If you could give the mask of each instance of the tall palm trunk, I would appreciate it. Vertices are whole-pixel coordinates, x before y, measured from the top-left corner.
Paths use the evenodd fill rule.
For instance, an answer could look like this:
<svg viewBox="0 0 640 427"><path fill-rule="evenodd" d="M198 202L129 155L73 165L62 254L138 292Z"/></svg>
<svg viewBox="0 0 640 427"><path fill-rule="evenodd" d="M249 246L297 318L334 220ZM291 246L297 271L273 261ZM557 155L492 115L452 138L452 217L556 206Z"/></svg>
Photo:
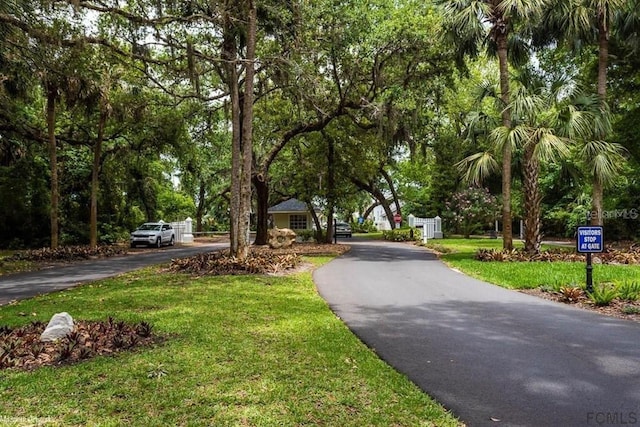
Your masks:
<svg viewBox="0 0 640 427"><path fill-rule="evenodd" d="M540 235L541 222L540 218L541 214L541 201L542 199L538 183L539 171L539 162L535 155L535 144L528 143L524 149L524 169L523 173L524 205L525 216L524 217L524 241L525 251L530 254L538 253L540 250L541 233Z"/></svg>
<svg viewBox="0 0 640 427"><path fill-rule="evenodd" d="M609 29L608 31L607 12L603 9L598 9L598 36L599 52L598 65L597 88L597 93L600 105L600 113L604 114L606 107L607 85L608 49ZM603 199L604 187L601 177L594 174L592 189L592 208L591 225L603 225ZM598 138L605 140L607 135L597 135Z"/></svg>
<svg viewBox="0 0 640 427"><path fill-rule="evenodd" d="M46 105L47 115L48 141L51 181L50 185L51 197L50 218L51 238L50 247L55 250L59 244L58 238L59 234L59 219L58 215L59 209L59 187L57 161L57 146L55 134L56 116L56 106L57 92L54 88L50 88L47 97L47 107Z"/></svg>
<svg viewBox="0 0 640 427"><path fill-rule="evenodd" d="M502 153L502 197L503 248L509 250L513 249L512 223L511 204L511 175L512 147L507 141L504 145ZM507 37L506 30L498 34L496 40L498 48L498 53L500 73L500 77L501 99L505 107L502 112L502 125L506 128L511 128L511 117L510 110L506 107L510 102L510 93L508 67L507 52Z"/></svg>

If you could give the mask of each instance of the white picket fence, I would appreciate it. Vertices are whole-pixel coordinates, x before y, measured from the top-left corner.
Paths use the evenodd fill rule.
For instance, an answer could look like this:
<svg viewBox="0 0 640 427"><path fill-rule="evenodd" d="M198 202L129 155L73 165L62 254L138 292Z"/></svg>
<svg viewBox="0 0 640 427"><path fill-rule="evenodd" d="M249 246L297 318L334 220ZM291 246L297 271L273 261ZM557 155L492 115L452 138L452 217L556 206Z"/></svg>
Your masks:
<svg viewBox="0 0 640 427"><path fill-rule="evenodd" d="M434 239L443 239L442 227L442 223L441 218L437 216L433 218L420 218L409 214L408 219L409 227L414 228L420 228L422 233L422 239L425 244L429 238Z"/></svg>

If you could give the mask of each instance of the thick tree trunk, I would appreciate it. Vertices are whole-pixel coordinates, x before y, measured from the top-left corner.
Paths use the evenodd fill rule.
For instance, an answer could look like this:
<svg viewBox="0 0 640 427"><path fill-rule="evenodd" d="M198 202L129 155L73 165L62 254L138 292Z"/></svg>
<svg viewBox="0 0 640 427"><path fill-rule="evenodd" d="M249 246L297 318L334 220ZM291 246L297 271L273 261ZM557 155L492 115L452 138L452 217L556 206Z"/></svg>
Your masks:
<svg viewBox="0 0 640 427"><path fill-rule="evenodd" d="M100 160L102 152L102 147L104 136L104 130L107 119L107 113L101 110L98 127L97 139L94 146L92 172L90 203L90 247L96 247L98 243L97 217L98 209L99 175L100 169Z"/></svg>
<svg viewBox="0 0 640 427"><path fill-rule="evenodd" d="M237 16L233 16L231 9L238 6L233 2L228 2L224 25L223 56L226 62L226 78L230 93L232 108L232 159L231 192L230 247L231 255L241 260L247 259L249 245L248 236L250 215L251 197L252 143L252 130L254 89L256 30L256 8L253 0L247 0L248 12L246 56L243 64L245 71L243 100L241 105L240 88L238 66L238 44L236 28L239 22Z"/></svg>
<svg viewBox="0 0 640 427"><path fill-rule="evenodd" d="M255 245L266 245L268 238L268 214L269 188L268 183L264 175L260 174L256 174L253 179L253 183L256 193L256 200L257 206L256 217L257 221L256 226L256 238L254 242Z"/></svg>
<svg viewBox="0 0 640 427"><path fill-rule="evenodd" d="M58 238L59 234L58 216L59 208L59 190L57 160L57 146L55 134L56 114L56 101L57 95L54 89L50 89L47 98L47 116L48 138L51 181L51 191L50 228L51 236L50 247L55 250L59 244Z"/></svg>
<svg viewBox="0 0 640 427"><path fill-rule="evenodd" d="M512 223L511 204L511 174L512 148L509 143L505 143L502 153L502 199L503 206L502 211L503 233L503 248L509 250L513 249ZM510 103L510 95L507 52L507 37L505 28L504 32L498 34L497 39L500 76L501 99L505 107ZM511 116L509 108L504 108L502 112L502 125L506 128L511 128Z"/></svg>
<svg viewBox="0 0 640 427"><path fill-rule="evenodd" d="M524 169L523 173L524 205L524 209L525 213L524 222L525 229L524 234L524 239L525 251L530 254L539 253L541 240L540 230L541 226L540 218L541 212L541 196L538 183L539 169L539 163L535 155L535 144L526 144L524 151Z"/></svg>
<svg viewBox="0 0 640 427"><path fill-rule="evenodd" d="M248 6L249 12L248 16L246 56L244 63L245 68L242 119L241 153L242 159L240 180L240 215L241 219L238 231L238 250L235 256L242 260L246 259L250 246L249 235L252 185L253 151L252 141L253 135L253 114L255 63L257 28L257 12L255 0L248 0Z"/></svg>

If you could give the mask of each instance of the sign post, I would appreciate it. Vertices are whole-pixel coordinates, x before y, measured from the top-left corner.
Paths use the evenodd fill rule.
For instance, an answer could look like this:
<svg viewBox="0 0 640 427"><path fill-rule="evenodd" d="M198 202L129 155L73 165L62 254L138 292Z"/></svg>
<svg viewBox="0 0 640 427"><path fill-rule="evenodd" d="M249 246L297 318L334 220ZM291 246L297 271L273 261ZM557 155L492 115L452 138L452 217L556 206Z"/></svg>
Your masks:
<svg viewBox="0 0 640 427"><path fill-rule="evenodd" d="M399 229L401 224L402 218L400 214L396 213L394 216L394 221L396 225L396 229Z"/></svg>
<svg viewBox="0 0 640 427"><path fill-rule="evenodd" d="M578 227L577 236L577 253L586 253L586 286L587 292L593 292L593 284L592 273L593 269L592 262L592 253L600 253L604 251L604 243L603 226L584 226Z"/></svg>

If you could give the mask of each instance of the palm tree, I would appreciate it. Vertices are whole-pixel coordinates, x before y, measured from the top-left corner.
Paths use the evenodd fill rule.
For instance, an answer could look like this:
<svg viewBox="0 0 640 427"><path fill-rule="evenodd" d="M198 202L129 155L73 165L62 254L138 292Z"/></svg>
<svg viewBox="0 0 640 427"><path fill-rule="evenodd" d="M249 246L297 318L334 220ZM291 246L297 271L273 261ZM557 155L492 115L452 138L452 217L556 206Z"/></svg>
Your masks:
<svg viewBox="0 0 640 427"><path fill-rule="evenodd" d="M499 61L500 96L503 106L501 119L503 128L511 128L511 112L508 107L510 103L509 70L509 60L517 60L516 53L523 53L528 56L526 49L516 48L523 45L518 43L522 38L517 37L516 26L518 22L530 20L541 10L546 6L547 0L530 0L526 2L515 0L456 0L452 1L441 1L445 16L455 43L459 48L461 54L474 56L479 53L479 47L484 45L490 53L495 53ZM505 143L502 147L502 192L503 204L502 211L503 233L503 245L505 249L512 249L511 178L512 146Z"/></svg>
<svg viewBox="0 0 640 427"><path fill-rule="evenodd" d="M587 124L592 120L592 116L581 112L570 103L571 99L561 98L560 94L567 90L566 86L556 84L546 85L541 81L528 80L525 85L518 86L514 92L509 107L513 118L511 127L498 126L489 134L493 145L490 150L469 156L457 165L464 172L466 180L477 184L489 175L497 171L499 163L495 158L505 144L522 150L525 234L524 238L525 252L536 253L540 251L541 231L541 205L542 197L539 186L540 163L553 161L560 157L565 158L570 155L570 149L579 137L588 135L589 129Z"/></svg>
<svg viewBox="0 0 640 427"><path fill-rule="evenodd" d="M556 40L567 40L576 50L582 46L597 43L598 49L598 61L596 90L602 117L607 116L607 73L609 57L609 41L613 31L613 26L616 19L622 20L621 15L629 5L626 0L550 0L543 14L542 24L534 35L535 42L541 45L548 44ZM603 215L603 193L608 178L598 174L602 173L612 172L606 168L596 167L601 162L602 156L612 152L612 147L608 147L604 144L610 131L610 125L592 129L594 134L593 141L600 141L586 150L584 154L597 156L587 161L592 165L592 181L593 185L592 194L592 225L602 225Z"/></svg>

